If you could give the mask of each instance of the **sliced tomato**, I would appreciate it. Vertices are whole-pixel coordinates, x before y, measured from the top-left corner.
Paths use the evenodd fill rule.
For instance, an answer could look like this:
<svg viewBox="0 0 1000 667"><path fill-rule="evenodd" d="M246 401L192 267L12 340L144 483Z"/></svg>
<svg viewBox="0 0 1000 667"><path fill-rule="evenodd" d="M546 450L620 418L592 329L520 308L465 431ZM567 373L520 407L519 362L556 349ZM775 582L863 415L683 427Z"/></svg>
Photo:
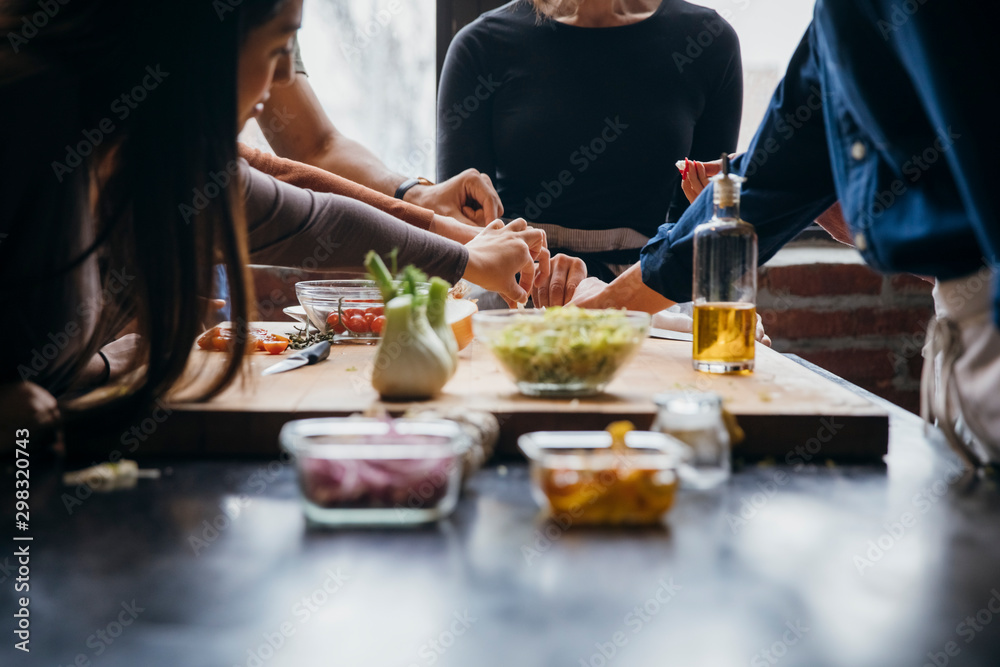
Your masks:
<svg viewBox="0 0 1000 667"><path fill-rule="evenodd" d="M219 327L217 326L206 331L197 339L197 343L200 348L203 349L209 350L214 348L214 340L219 331Z"/></svg>
<svg viewBox="0 0 1000 667"><path fill-rule="evenodd" d="M264 348L269 354L276 355L280 354L285 351L289 345L289 340L269 340L264 342Z"/></svg>

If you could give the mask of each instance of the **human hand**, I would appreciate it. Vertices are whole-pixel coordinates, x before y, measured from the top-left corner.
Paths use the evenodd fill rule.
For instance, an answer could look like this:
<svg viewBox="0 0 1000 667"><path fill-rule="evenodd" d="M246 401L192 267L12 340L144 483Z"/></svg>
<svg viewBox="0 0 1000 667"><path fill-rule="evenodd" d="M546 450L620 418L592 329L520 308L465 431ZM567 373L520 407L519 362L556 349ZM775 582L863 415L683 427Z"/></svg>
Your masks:
<svg viewBox="0 0 1000 667"><path fill-rule="evenodd" d="M505 225L501 220L495 220L484 228L473 240L466 244L469 254L464 278L486 289L499 293L510 306L528 301L528 290L532 289L537 275L539 281L547 280L549 273L549 255L543 231L529 227L523 219L518 219ZM516 273L522 274L520 281L516 280ZM536 260L538 264L537 271L535 265Z"/></svg>
<svg viewBox="0 0 1000 667"><path fill-rule="evenodd" d="M535 307L560 306L567 304L572 300L579 286L587 277L587 270L586 265L581 259L560 253L551 258L550 267L550 274L547 280L536 279L532 295L532 300Z"/></svg>
<svg viewBox="0 0 1000 667"><path fill-rule="evenodd" d="M755 337L757 341L771 348L772 342L765 332L761 316L758 312L757 317L757 322L755 334Z"/></svg>
<svg viewBox="0 0 1000 667"><path fill-rule="evenodd" d="M56 399L47 391L40 386L30 382L18 382L0 385L0 432L4 437L0 439L0 452L8 450L13 446L17 431L26 430L32 441L36 443L49 439L55 435L61 417Z"/></svg>
<svg viewBox="0 0 1000 667"><path fill-rule="evenodd" d="M608 293L609 285L603 281L595 277L586 277L578 286L569 304L585 308L596 308L615 307Z"/></svg>
<svg viewBox="0 0 1000 667"><path fill-rule="evenodd" d="M685 158L683 169L680 165L680 160L677 166L682 176L682 189L689 202L693 203L699 194L708 186L710 178L721 171L721 159L708 162L699 162ZM736 154L730 154L730 159L734 158Z"/></svg>
<svg viewBox="0 0 1000 667"><path fill-rule="evenodd" d="M503 206L489 176L471 167L438 185L417 185L409 189L404 196L405 201L427 208L443 216L455 218L461 222L482 227L503 215Z"/></svg>

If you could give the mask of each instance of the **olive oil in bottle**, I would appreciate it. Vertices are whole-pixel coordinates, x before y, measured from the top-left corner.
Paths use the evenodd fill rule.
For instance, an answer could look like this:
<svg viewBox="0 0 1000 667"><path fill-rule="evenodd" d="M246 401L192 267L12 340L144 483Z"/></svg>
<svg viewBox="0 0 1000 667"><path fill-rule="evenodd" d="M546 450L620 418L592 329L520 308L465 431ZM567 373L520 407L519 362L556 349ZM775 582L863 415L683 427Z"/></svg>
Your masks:
<svg viewBox="0 0 1000 667"><path fill-rule="evenodd" d="M723 171L712 178L714 186L714 214L711 220L697 227L694 236L694 264L693 287L694 311L693 340L693 365L696 370L713 373L750 372L754 366L756 318L757 264L757 238L753 226L738 217L742 177L730 173L728 156L723 156Z"/></svg>

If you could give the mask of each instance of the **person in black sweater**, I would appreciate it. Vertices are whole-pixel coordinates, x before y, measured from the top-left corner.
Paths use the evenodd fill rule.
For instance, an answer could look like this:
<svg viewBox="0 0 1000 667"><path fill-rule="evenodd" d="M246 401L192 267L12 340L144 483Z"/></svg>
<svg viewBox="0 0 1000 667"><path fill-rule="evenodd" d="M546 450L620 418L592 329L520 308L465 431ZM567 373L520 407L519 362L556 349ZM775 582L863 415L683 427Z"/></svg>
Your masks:
<svg viewBox="0 0 1000 667"><path fill-rule="evenodd" d="M591 275L608 280L639 258L639 250L666 220L676 220L687 207L675 162L680 159L712 160L736 150L742 107L742 68L738 38L729 24L713 10L677 0L515 0L481 16L458 33L447 51L440 84L438 104L438 180L448 178L472 166L493 179L508 216L522 216L547 232L550 249L582 257ZM561 301L568 302L578 278L570 281Z"/></svg>

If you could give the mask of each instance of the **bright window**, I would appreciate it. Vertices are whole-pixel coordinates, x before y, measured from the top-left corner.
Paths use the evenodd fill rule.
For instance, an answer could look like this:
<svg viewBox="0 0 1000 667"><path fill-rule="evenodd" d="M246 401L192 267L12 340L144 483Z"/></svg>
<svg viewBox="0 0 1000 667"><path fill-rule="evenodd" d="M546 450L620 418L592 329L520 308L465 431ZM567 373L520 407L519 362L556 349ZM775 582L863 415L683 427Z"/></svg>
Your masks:
<svg viewBox="0 0 1000 667"><path fill-rule="evenodd" d="M435 113L435 42L436 2L432 0L310 0L304 4L304 15L299 40L310 83L333 122L341 132L372 150L390 168L404 175L434 177ZM242 140L263 150L267 145L254 122L241 136Z"/></svg>

